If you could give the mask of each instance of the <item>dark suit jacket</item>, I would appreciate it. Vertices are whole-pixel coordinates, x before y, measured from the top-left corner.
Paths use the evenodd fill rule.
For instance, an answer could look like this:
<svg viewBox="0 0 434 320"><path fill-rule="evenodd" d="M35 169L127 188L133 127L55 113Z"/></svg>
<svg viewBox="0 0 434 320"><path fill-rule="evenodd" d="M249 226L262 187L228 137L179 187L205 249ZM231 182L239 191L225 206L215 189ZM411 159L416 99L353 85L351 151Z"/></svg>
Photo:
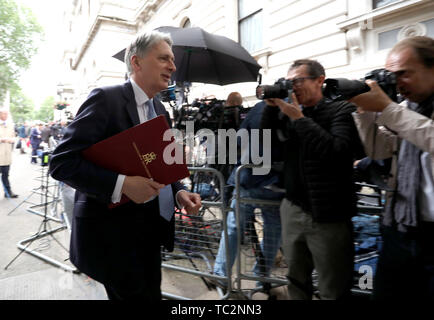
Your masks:
<svg viewBox="0 0 434 320"><path fill-rule="evenodd" d="M143 272L144 267L160 268L160 262L150 263L146 253L152 251L152 256L156 256L156 250L160 251L160 245L164 244L169 250L173 250L174 224L173 220L169 223L159 216L158 199L142 204L136 204L131 201L113 209L108 209L118 174L97 166L81 158L81 151L102 140L140 123L131 82L127 81L122 85L94 89L80 108L74 120L67 128L63 139L53 153L50 163L50 173L54 179L63 181L76 190L70 250L70 257L73 264L81 271L104 284L120 282L126 273ZM157 115L165 114L170 125L169 115L160 101L154 98L154 105ZM184 187L178 182L171 185L174 193Z"/></svg>
<svg viewBox="0 0 434 320"><path fill-rule="evenodd" d="M30 138L30 142L33 148L35 149L39 146L42 141L41 137L38 137L41 135L41 131L37 128L36 127L31 129Z"/></svg>

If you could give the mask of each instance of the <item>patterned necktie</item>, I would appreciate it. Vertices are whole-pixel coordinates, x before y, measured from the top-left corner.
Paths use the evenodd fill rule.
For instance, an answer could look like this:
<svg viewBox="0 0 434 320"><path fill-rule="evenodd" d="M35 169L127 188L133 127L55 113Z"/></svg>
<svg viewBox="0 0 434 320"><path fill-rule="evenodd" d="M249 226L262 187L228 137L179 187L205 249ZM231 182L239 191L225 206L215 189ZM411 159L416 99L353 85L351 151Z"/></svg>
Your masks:
<svg viewBox="0 0 434 320"><path fill-rule="evenodd" d="M171 185L169 184L160 190L159 197L158 195L160 214L161 216L168 221L170 221L174 212L174 199ZM147 120L151 120L157 116L153 105L152 99L149 99L145 104L146 106L145 111Z"/></svg>
<svg viewBox="0 0 434 320"><path fill-rule="evenodd" d="M145 102L145 108L146 120L150 120L156 117L155 109L154 108L152 99L150 99Z"/></svg>

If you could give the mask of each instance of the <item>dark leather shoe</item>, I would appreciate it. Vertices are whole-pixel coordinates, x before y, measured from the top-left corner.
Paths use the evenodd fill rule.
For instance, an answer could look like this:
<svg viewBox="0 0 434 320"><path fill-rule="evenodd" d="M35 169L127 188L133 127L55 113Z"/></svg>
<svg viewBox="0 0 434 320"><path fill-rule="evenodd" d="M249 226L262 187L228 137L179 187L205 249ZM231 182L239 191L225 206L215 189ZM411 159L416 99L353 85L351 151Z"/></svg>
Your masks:
<svg viewBox="0 0 434 320"><path fill-rule="evenodd" d="M216 288L218 287L224 290L225 291L227 291L227 286L228 288L227 281L219 279L211 278L207 279L207 280L210 284Z"/></svg>
<svg viewBox="0 0 434 320"><path fill-rule="evenodd" d="M14 192L11 192L8 194L5 193L5 198L18 198L18 195L13 193Z"/></svg>

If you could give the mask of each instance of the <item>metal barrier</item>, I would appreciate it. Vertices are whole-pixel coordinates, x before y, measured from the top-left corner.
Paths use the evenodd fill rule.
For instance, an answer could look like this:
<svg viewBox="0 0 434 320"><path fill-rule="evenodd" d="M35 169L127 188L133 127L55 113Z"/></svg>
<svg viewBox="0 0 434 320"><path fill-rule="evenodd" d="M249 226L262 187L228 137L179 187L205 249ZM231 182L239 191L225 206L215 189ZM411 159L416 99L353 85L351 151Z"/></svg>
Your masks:
<svg viewBox="0 0 434 320"><path fill-rule="evenodd" d="M224 179L222 173L213 168L189 167L190 173L197 174L208 174L214 177L205 182L218 190L218 195L210 201L202 200L203 207L201 213L196 216L188 215L181 211L175 212L175 247L173 252L162 251L162 268L200 277L209 290L214 289L213 280L222 281L227 284L227 289L224 293L220 288L216 287L221 299L227 299L233 297L251 299L256 292L264 292L270 295L270 289L280 286L284 286L288 284L286 263L282 259L280 263L273 262L269 272L264 272L264 257L260 243L263 238L263 229L264 221L262 215L258 210L254 212L254 219L241 228L240 204L253 204L258 207L268 206L273 207L280 207L280 200L266 200L242 197L240 191L240 171L249 168L260 167L248 163L237 168L235 180L235 213L237 233L236 269L235 276L232 278L232 268L226 263L226 276L220 276L213 274L213 266L223 231L225 238L226 260L229 261L229 244L227 216L232 209L225 206ZM355 265L376 257L377 253L375 250L371 252L355 255ZM363 216L363 212L368 212L370 216L376 217L375 213L382 209L380 206L366 208L362 201L359 205L359 215ZM355 274L352 292L356 295L370 295L372 291L356 287L360 277ZM162 296L168 299L190 300L191 298L179 296L163 291ZM317 289L317 274L314 269L312 275L314 289ZM256 266L256 272L252 271Z"/></svg>
<svg viewBox="0 0 434 320"><path fill-rule="evenodd" d="M280 207L280 201L247 198L241 197L240 190L240 174L243 169L259 167L251 164L245 164L237 168L235 180L235 211L238 237L236 269L236 290L247 298L252 300L252 295L260 291L265 291L267 294L271 288L277 286L287 285L288 281L286 277L286 265L275 265L273 257L272 268L268 272L257 273L253 272L255 265L257 270L264 270L266 261L259 243L263 237L263 220L262 215L255 212L254 221L247 221L246 225L242 228L240 224L243 219L241 217L240 206L242 203L247 204L254 204L259 207L262 206ZM243 289L242 280L247 280L256 281L259 286L249 286Z"/></svg>
<svg viewBox="0 0 434 320"><path fill-rule="evenodd" d="M78 272L78 270L73 266L68 265L49 256L38 252L50 248L50 239L47 239L49 235L63 250L68 253L68 250L59 240L54 237L54 234L68 228L58 216L59 212L58 211L61 204L59 198L60 194L59 183L50 177L48 171L48 166L43 166L40 168L41 172L41 177L36 178L41 182L41 186L37 189L33 189L31 194L10 212L11 213L22 204L25 203L30 196L36 193L41 194L41 203L30 206L26 211L44 218L41 222L37 232L32 236L22 240L17 243L17 247L21 250L18 255L13 258L5 267L6 270L23 252L25 252L32 255L51 264L70 272ZM31 243L41 238L40 246L34 250L30 248ZM50 220L62 224L59 226L51 228L49 222ZM34 210L36 208L41 208L43 211Z"/></svg>
<svg viewBox="0 0 434 320"><path fill-rule="evenodd" d="M224 199L224 178L222 173L212 168L206 168L188 167L189 171L195 174L200 173L210 174L216 177L220 195L215 201L202 200L202 210L200 214L196 216L188 215L181 211L175 212L175 247L173 252L162 252L162 268L173 270L198 276L203 280L205 285L210 289L213 288L210 279L226 282L228 287L226 293L219 288L218 291L221 299L227 299L231 293L232 289L232 271L227 267L227 276L225 277L213 274L213 262L219 247L220 238L223 230L225 234L225 242L226 250L228 247L227 226L226 222L227 210ZM168 299L179 299L184 300L189 298L174 295L163 291L162 296Z"/></svg>
<svg viewBox="0 0 434 320"><path fill-rule="evenodd" d="M264 200L240 197L240 174L243 169L259 167L251 164L246 164L237 168L235 182L235 197L236 201L235 208L238 238L236 270L235 282L236 284L235 290L250 300L254 294L261 291L270 294L270 288L288 284L287 273L287 267L284 263L276 264L275 262L272 268L267 275L256 274L252 271L255 265L261 270L261 264L264 258L258 243L262 240L263 224L262 214L255 212L255 222L248 224L247 222L243 229L240 224L242 220L240 208L240 203L250 204L254 204L259 207L264 205L271 206L280 206L280 201ZM381 199L370 205L365 204L366 197L374 198L382 195L375 188L376 196L362 193L358 193L360 200L358 204L358 218L370 217L373 224L379 224L379 215L383 209ZM361 265L368 264L369 261L379 256L377 250L369 250L355 255L354 263L356 268ZM369 296L372 292L371 288L360 288L359 280L361 276L355 269L354 284L351 294L359 296ZM312 274L314 291L317 288L318 281L315 269ZM256 281L261 286L249 285L245 286L241 283L244 280ZM375 228L368 236L380 236ZM366 187L375 187L375 186L363 184ZM355 243L355 245L360 245L360 243ZM359 231L355 230L356 235Z"/></svg>

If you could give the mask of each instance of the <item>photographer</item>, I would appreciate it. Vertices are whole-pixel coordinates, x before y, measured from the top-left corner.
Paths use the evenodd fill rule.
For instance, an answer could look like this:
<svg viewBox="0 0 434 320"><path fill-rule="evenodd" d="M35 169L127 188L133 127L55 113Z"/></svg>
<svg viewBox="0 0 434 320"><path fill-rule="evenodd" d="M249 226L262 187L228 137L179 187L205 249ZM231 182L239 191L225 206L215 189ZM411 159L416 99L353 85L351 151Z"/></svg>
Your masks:
<svg viewBox="0 0 434 320"><path fill-rule="evenodd" d="M405 39L395 45L389 53L386 60L386 69L396 74L398 91L406 100L400 104L393 102L374 81L366 81L371 90L352 99L359 108L354 117L368 156L374 159L392 158L391 172L388 184L392 192L387 193L387 201L382 224L383 247L380 255L374 282L374 299L408 298L413 299L433 299L434 295L434 163L434 126L433 122L434 88L434 39L426 37L414 37Z"/></svg>
<svg viewBox="0 0 434 320"><path fill-rule="evenodd" d="M284 154L284 182L286 193L280 208L282 228L282 246L288 266L288 291L290 299L312 299L312 272L315 267L318 274L318 286L321 299L337 299L348 298L352 284L354 252L351 217L356 214L356 201L353 180L354 149L360 145L355 125L351 115L356 107L345 101L333 102L323 96L322 88L325 77L325 71L321 64L312 60L297 60L290 67L286 78L292 82L293 91L291 104L277 98L267 99L267 106L264 111L261 127L274 129L280 138L285 141Z"/></svg>
<svg viewBox="0 0 434 320"><path fill-rule="evenodd" d="M243 100L242 95L238 92L231 92L228 96L226 100L219 116L219 128L226 129L232 129L239 130L241 122L240 119L240 109L242 108ZM232 171L235 167L235 164L229 162L229 150L226 150L226 155L227 155L225 163L217 166L217 170L219 170L223 175L226 182L230 176ZM230 205L230 201L233 190L233 186L226 185L224 190L225 194L225 205L228 206Z"/></svg>
<svg viewBox="0 0 434 320"><path fill-rule="evenodd" d="M245 234L244 230L249 229L248 224L255 222L255 209L260 208L264 224L263 227L263 236L260 245L261 255L256 254L256 261L253 271L256 276L267 277L270 275L274 260L281 242L281 228L279 210L277 206L270 206L258 204L251 204L240 202L240 224L241 230L240 234ZM275 200L279 201L283 198L283 193L273 190L272 186L280 186L281 178L281 173L274 165L267 175L255 175L251 168L242 170L240 176L240 198L252 198L260 200ZM222 231L219 247L214 266L214 273L221 276L227 276L226 268L232 269L236 257L238 240L237 226L235 213L236 201L235 196L230 202L232 211L228 212L227 218L228 252L226 252L225 241L225 232ZM236 171L241 162L241 158L249 157L249 162L251 163L251 155L255 147L252 144L251 131L260 129L262 113L265 107L264 100L254 105L241 124L240 129L246 129L249 133L249 147L245 150L241 150L237 166L234 167L228 180L228 185L234 187ZM281 142L277 140L277 137L273 137L272 146L268 146L261 143L257 146L259 153L270 152L272 161L277 163L280 162L282 153ZM228 284L217 281L217 285L225 287Z"/></svg>

